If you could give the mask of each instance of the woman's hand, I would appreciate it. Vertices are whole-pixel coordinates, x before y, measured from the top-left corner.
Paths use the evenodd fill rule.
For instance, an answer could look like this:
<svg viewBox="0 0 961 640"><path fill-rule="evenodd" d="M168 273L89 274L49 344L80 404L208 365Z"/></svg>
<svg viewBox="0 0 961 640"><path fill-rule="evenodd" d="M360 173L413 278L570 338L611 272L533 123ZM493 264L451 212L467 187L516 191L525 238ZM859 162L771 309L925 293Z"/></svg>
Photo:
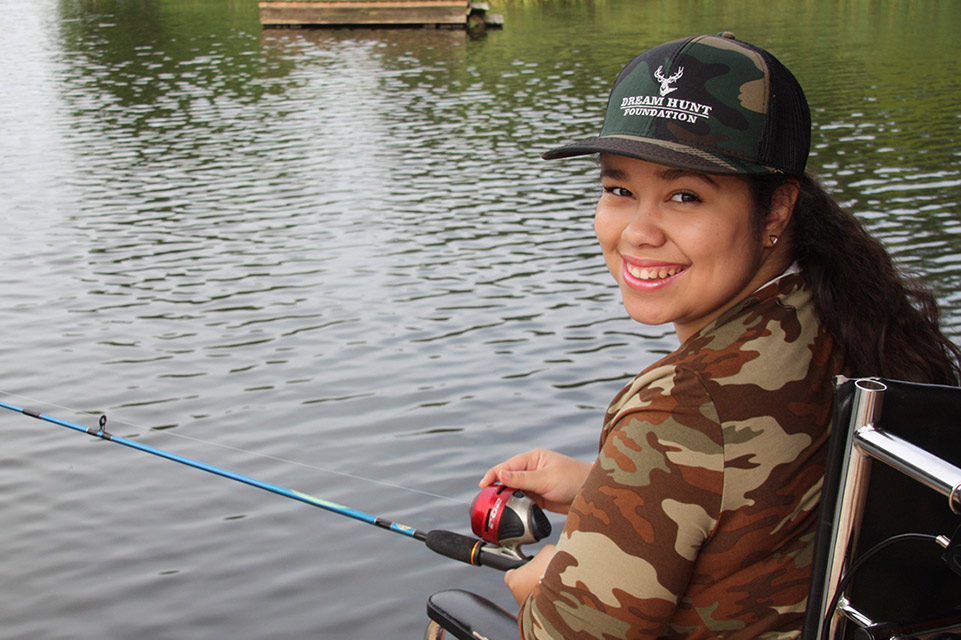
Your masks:
<svg viewBox="0 0 961 640"><path fill-rule="evenodd" d="M515 489L521 489L537 504L544 509L563 514L567 513L576 494L584 483L592 465L553 451L537 449L513 457L489 469L479 483L480 488L484 488L496 482Z"/></svg>
<svg viewBox="0 0 961 640"><path fill-rule="evenodd" d="M555 545L546 543L530 561L518 568L506 572L504 580L519 605L525 601L544 572L549 562L555 554Z"/></svg>

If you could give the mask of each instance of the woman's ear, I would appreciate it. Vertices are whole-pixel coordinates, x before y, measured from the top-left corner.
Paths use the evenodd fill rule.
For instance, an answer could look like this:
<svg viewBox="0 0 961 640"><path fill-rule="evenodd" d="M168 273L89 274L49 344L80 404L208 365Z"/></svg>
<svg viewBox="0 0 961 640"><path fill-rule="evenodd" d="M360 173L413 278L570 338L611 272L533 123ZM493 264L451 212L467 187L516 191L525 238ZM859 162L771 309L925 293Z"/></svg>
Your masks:
<svg viewBox="0 0 961 640"><path fill-rule="evenodd" d="M791 220L795 204L800 192L800 185L796 179L791 178L778 188L771 199L771 205L765 219L764 232L764 237L771 238L778 238L783 235Z"/></svg>

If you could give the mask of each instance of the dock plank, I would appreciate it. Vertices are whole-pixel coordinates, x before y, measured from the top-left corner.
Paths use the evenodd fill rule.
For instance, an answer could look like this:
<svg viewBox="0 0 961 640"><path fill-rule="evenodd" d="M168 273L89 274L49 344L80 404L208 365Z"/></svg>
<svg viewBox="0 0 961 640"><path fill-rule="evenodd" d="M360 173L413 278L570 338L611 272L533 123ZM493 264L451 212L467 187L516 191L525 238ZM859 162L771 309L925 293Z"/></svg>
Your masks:
<svg viewBox="0 0 961 640"><path fill-rule="evenodd" d="M397 25L405 24L464 25L467 18L469 0L259 0L260 24L267 26L300 25Z"/></svg>

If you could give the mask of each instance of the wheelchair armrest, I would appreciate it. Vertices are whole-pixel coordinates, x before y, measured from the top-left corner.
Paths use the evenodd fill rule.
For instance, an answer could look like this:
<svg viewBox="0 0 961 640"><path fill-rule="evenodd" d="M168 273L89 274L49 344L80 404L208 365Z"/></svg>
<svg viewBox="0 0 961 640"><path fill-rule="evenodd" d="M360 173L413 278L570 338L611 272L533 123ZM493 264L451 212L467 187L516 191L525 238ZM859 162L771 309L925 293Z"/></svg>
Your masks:
<svg viewBox="0 0 961 640"><path fill-rule="evenodd" d="M467 591L456 589L452 589L436 593L429 597L427 603L427 613L431 620L460 640L476 640L481 637L491 640L515 640L519 638L518 622L516 617L485 598Z"/></svg>

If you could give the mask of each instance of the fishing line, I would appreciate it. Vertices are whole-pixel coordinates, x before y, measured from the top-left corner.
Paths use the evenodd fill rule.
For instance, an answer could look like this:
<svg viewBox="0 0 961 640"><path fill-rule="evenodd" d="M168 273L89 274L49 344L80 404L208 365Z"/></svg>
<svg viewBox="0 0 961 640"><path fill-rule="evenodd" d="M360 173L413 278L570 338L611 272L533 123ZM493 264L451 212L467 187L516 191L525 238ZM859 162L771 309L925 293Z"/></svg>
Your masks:
<svg viewBox="0 0 961 640"><path fill-rule="evenodd" d="M235 452L331 474L362 481L382 486L405 491L443 500L461 505L469 505L467 501L457 499L427 491L385 481L374 479L277 456L249 450L239 447L208 440L170 430L154 428L111 417L111 423L125 425L140 431L142 435L161 432L165 434L186 440ZM34 404L48 406L78 414L94 415L94 412L85 411L5 391L0 391L4 395Z"/></svg>
<svg viewBox="0 0 961 640"><path fill-rule="evenodd" d="M96 428L88 427L29 409L0 401L0 407L33 418L54 424L95 437L102 440L130 448L245 484L381 528L425 543L430 550L456 560L477 566L487 566L504 571L518 567L530 559L520 553L518 542L508 547L445 530L423 531L304 493L237 473L113 434L106 430L107 417L102 415ZM497 507L497 512L506 511L510 504ZM528 504L531 499L521 496Z"/></svg>

